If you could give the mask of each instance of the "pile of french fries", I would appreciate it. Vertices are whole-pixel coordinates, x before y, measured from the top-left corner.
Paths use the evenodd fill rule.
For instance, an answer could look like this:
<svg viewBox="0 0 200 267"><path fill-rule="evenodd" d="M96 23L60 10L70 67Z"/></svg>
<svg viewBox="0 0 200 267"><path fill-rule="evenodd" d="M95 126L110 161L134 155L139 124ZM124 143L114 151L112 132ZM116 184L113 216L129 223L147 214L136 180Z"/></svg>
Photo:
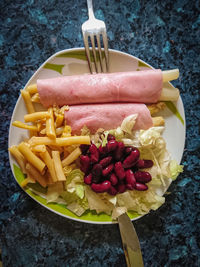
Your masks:
<svg viewBox="0 0 200 267"><path fill-rule="evenodd" d="M64 116L64 111L69 108L65 106L61 108L55 107L51 107L46 111L36 111L33 103L39 103L39 97L36 89L37 89L36 85L32 85L21 91L21 93L28 113L24 117L25 123L18 121L14 121L12 125L18 127L29 130L30 139L22 142L18 145L11 146L9 149L10 153L14 156L22 171L26 176L25 180L22 182L21 186L25 186L29 183L34 183L36 180L41 186L45 187L56 182L62 182L66 180L65 169L66 166L73 166L73 162L81 155L81 151L79 147L80 144L90 144L90 136L71 136L71 127L65 123Z"/></svg>

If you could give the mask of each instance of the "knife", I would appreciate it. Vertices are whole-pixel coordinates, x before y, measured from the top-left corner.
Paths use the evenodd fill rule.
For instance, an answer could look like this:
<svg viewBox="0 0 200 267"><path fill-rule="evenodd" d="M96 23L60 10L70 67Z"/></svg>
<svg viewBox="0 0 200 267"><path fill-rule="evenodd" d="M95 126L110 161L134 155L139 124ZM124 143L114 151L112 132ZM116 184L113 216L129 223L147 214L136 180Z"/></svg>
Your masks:
<svg viewBox="0 0 200 267"><path fill-rule="evenodd" d="M120 215L118 219L118 220L120 231L123 247L127 265L129 267L144 267L143 260L140 245L138 237L132 222L126 212L125 214Z"/></svg>

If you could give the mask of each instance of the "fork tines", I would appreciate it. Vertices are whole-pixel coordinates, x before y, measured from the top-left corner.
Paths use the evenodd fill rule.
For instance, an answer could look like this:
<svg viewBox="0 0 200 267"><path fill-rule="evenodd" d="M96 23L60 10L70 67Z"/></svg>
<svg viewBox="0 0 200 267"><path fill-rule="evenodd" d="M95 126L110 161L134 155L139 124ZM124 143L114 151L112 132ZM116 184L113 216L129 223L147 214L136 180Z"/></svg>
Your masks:
<svg viewBox="0 0 200 267"><path fill-rule="evenodd" d="M86 32L85 33L83 29L83 36L86 53L88 62L88 65L91 73L97 72L95 73L104 72L108 72L109 63L108 48L108 42L107 37L106 30L102 30L100 34L94 34ZM90 47L91 44L91 49Z"/></svg>

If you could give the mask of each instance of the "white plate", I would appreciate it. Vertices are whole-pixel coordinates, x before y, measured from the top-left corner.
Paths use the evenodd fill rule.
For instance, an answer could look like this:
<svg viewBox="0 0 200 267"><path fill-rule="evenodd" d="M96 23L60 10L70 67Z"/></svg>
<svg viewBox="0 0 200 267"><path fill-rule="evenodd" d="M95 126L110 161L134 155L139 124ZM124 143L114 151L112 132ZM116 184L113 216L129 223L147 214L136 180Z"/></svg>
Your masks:
<svg viewBox="0 0 200 267"><path fill-rule="evenodd" d="M27 86L31 84L36 83L37 79L41 79L66 75L71 75L87 73L89 72L84 50L84 48L76 48L72 49L64 50L53 55L35 72L26 85ZM179 164L182 157L185 141L185 132L186 130L184 109L181 96L177 102L178 103L168 103L172 105L172 109L167 108L160 113L165 119L165 124L166 126L163 135L166 141L168 150L171 154L173 159L176 159ZM28 194L40 204L54 212L68 218L79 221L91 223L97 223L104 224L113 223L110 216L103 214L98 215L93 212L87 212L80 217L77 216L71 212L62 205L56 204L46 204L43 198L34 194L31 190L27 189L24 191ZM131 71L152 68L152 67L143 61L131 55L115 50L110 50L110 72ZM27 131L16 127L12 127L12 122L16 120L24 121L24 116L26 113L26 109L22 97L20 96L17 101L11 120L9 132L9 147L13 145L17 145L27 137ZM11 169L16 180L20 184L23 179L22 175L16 164L15 160L9 155ZM132 220L137 219L138 215L130 212L129 215ZM179 114L178 115L171 111L174 107ZM169 82L164 86L173 87ZM182 120L181 122L180 116ZM169 67L170 69L170 62Z"/></svg>

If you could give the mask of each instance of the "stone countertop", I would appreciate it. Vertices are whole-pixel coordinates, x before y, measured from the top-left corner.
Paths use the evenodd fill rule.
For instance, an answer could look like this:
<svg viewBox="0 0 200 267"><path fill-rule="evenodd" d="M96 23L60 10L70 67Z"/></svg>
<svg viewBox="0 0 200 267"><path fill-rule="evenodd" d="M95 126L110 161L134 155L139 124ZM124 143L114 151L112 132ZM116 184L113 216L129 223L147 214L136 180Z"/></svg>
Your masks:
<svg viewBox="0 0 200 267"><path fill-rule="evenodd" d="M11 173L7 152L9 123L20 90L26 83L38 67L51 55L60 50L75 47L83 47L81 25L87 18L86 0L78 0L70 1L52 0L35 1L31 0L24 1L20 0L11 1L1 0L0 5L0 50L1 54L0 61L1 68L0 85L0 140L1 144L0 157L0 170L1 174L0 185L1 204L0 209L0 245L4 267L33 266L126 266L119 232L118 225L92 225L69 220L52 213L38 204L22 191L15 181ZM179 88L185 109L187 125L187 133L185 149L182 161L184 165L184 171L170 187L171 194L166 196L166 203L158 210L150 213L134 223L141 245L145 266L200 266L200 185L199 162L200 138L199 131L200 107L199 103L200 73L200 8L199 1L179 0L172 1L104 0L94 2L95 16L104 20L107 26L109 41L109 47L129 53L146 61L156 68L167 69L180 68L180 78L173 84Z"/></svg>

